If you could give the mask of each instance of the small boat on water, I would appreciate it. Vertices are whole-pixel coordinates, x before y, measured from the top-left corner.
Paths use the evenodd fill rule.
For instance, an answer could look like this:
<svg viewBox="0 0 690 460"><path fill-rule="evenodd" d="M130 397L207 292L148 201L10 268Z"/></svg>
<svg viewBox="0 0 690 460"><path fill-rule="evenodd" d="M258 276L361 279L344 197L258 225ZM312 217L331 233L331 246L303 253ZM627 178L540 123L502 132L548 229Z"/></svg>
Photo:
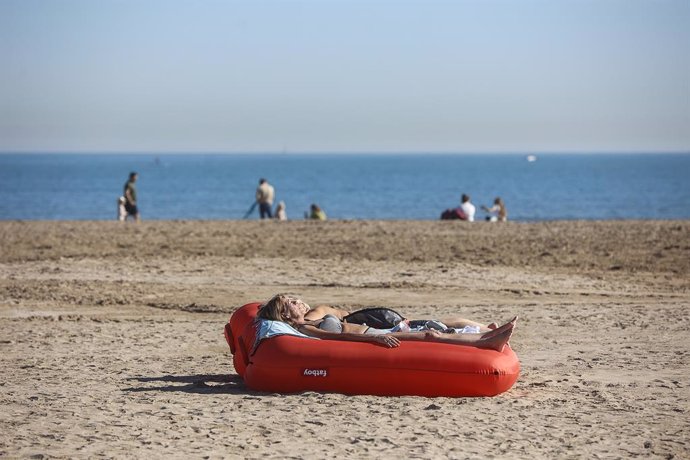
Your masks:
<svg viewBox="0 0 690 460"><path fill-rule="evenodd" d="M527 155L526 159L527 159L528 162L535 162L537 159L536 155Z"/></svg>

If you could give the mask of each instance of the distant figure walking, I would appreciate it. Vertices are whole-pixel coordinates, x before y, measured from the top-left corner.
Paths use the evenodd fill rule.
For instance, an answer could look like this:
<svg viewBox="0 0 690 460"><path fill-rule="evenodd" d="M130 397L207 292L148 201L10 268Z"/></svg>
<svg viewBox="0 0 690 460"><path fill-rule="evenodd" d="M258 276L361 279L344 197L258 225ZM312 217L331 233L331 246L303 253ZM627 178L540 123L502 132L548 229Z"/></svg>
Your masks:
<svg viewBox="0 0 690 460"><path fill-rule="evenodd" d="M286 221L287 220L286 209L284 201L280 201L276 206L275 215L274 217L278 220L282 221Z"/></svg>
<svg viewBox="0 0 690 460"><path fill-rule="evenodd" d="M318 205L314 204L312 204L310 208L310 210L309 219L325 221L327 218L326 214Z"/></svg>
<svg viewBox="0 0 690 460"><path fill-rule="evenodd" d="M486 217L486 220L493 222L498 221L503 222L507 221L507 211L503 201L500 197L495 198L493 206L490 208L483 206L481 208L492 215Z"/></svg>
<svg viewBox="0 0 690 460"><path fill-rule="evenodd" d="M260 217L261 219L268 218L272 218L272 206L274 198L274 188L270 185L266 179L261 178L258 185L256 192L256 201L259 205Z"/></svg>
<svg viewBox="0 0 690 460"><path fill-rule="evenodd" d="M463 194L461 198L461 203L460 207L465 215L466 216L466 220L470 222L474 222L474 219L476 210L475 206L471 203L469 195Z"/></svg>
<svg viewBox="0 0 690 460"><path fill-rule="evenodd" d="M136 222L140 222L140 213L138 209L137 202L137 197L136 182L138 178L138 173L134 172L131 172L128 180L124 187L124 192L126 216L132 216Z"/></svg>

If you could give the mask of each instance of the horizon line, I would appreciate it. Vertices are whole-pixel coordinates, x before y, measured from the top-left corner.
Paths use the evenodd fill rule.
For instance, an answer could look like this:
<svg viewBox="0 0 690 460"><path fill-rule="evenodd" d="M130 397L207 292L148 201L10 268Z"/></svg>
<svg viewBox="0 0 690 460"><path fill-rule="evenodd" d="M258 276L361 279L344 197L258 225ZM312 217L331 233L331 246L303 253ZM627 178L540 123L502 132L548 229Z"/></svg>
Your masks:
<svg viewBox="0 0 690 460"><path fill-rule="evenodd" d="M561 154L584 155L606 154L621 155L630 154L651 155L662 154L667 155L676 154L685 155L690 154L690 149L686 150L574 150L517 150L513 151L495 150L469 151L413 151L409 150L405 151L349 151L341 150L319 151L312 150L300 151L280 151L276 150L256 151L220 151L214 150L204 151L182 150L152 150L148 151L132 150L44 150L0 150L0 155L17 155L21 154L32 155L48 154L65 155L205 155L283 155L287 156L294 155L557 155Z"/></svg>

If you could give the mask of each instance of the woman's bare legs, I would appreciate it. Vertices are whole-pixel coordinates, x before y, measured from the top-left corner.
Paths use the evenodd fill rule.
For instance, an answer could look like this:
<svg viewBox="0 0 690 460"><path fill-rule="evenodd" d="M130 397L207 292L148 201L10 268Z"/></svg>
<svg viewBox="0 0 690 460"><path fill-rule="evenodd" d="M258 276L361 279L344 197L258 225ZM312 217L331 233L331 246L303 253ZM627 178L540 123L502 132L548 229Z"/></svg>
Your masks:
<svg viewBox="0 0 690 460"><path fill-rule="evenodd" d="M482 334L444 334L434 330L417 333L413 332L407 333L398 332L389 334L401 340L422 341L430 341L453 344L473 346L478 348L491 349L501 352L512 335L517 318L496 329Z"/></svg>
<svg viewBox="0 0 690 460"><path fill-rule="evenodd" d="M466 326L470 326L479 327L479 332L486 332L492 329L490 325L496 323L492 323L489 325L487 325L464 318L460 317L452 317L450 318L441 319L440 321L445 324L448 328L461 329Z"/></svg>
<svg viewBox="0 0 690 460"><path fill-rule="evenodd" d="M498 323L492 322L487 325L482 324L474 321L459 317L454 318L448 318L440 320L448 327L451 328L461 329L466 326L470 326L479 327L479 333L488 332L494 330L498 328ZM516 317L510 322L513 322L518 318Z"/></svg>
<svg viewBox="0 0 690 460"><path fill-rule="evenodd" d="M518 319L518 316L514 316L510 321L505 324L501 326L498 326L490 330L482 335L482 338L488 338L500 333L509 328L513 329Z"/></svg>
<svg viewBox="0 0 690 460"><path fill-rule="evenodd" d="M511 327L498 334L494 335L489 338L484 338L480 339L481 344L476 345L481 348L493 349L497 351L502 352L507 345L511 337L515 327Z"/></svg>
<svg viewBox="0 0 690 460"><path fill-rule="evenodd" d="M517 318L516 316L513 320L486 333L482 334L460 334L454 335L440 334L432 339L445 343L468 344L479 348L492 349L501 352L512 336Z"/></svg>

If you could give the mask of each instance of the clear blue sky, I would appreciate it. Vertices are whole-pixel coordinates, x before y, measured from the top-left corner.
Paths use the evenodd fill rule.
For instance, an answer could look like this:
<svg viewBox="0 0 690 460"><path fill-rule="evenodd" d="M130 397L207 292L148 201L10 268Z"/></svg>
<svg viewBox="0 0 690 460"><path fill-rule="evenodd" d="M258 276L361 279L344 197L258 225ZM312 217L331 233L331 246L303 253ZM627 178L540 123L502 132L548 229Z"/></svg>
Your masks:
<svg viewBox="0 0 690 460"><path fill-rule="evenodd" d="M257 151L327 152L668 151L690 151L690 0L593 0L361 1L41 0L0 0L0 151L252 152Z"/></svg>

